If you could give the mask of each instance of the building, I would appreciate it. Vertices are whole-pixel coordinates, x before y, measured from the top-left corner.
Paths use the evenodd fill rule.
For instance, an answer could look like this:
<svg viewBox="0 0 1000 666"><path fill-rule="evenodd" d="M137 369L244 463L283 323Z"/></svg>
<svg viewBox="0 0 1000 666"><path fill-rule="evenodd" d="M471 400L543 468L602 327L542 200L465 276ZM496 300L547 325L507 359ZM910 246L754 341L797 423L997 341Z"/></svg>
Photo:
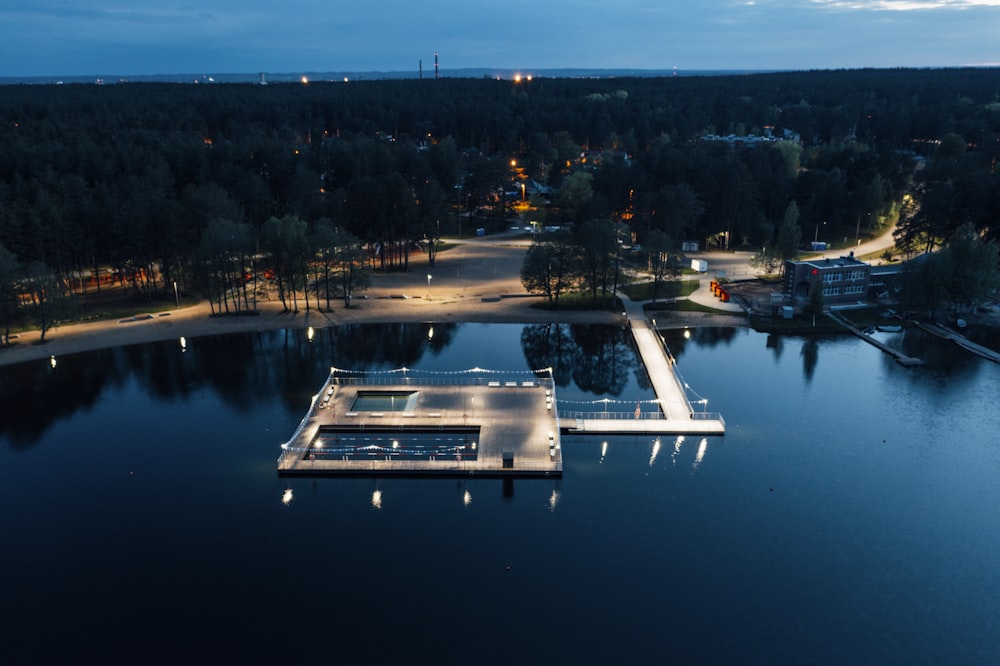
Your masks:
<svg viewBox="0 0 1000 666"><path fill-rule="evenodd" d="M823 290L824 301L833 304L863 300L867 298L871 277L872 265L854 258L853 253L848 256L843 256L833 260L829 258L795 262L787 261L785 267L784 297L792 302L808 300L813 289L819 288Z"/></svg>

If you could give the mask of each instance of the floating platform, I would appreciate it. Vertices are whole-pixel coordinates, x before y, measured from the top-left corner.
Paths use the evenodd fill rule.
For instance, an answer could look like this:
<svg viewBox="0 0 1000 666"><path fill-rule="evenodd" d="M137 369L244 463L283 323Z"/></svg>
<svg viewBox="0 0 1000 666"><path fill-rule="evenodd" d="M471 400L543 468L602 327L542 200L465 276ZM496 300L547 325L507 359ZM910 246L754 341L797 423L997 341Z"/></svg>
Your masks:
<svg viewBox="0 0 1000 666"><path fill-rule="evenodd" d="M278 461L279 476L306 475L424 476L561 477L563 468L558 417L551 371L501 372L475 368L467 371L440 373L402 369L384 372L354 372L334 368L290 441L283 445Z"/></svg>

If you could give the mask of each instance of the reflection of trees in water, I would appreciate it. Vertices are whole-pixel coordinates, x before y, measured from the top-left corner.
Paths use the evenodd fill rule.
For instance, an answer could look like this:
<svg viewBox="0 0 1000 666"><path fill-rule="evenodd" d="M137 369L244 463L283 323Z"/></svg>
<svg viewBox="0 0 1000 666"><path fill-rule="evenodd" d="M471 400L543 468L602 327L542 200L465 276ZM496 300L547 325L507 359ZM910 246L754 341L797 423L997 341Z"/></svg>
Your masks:
<svg viewBox="0 0 1000 666"><path fill-rule="evenodd" d="M635 356L631 351L625 337L630 334L619 327L604 326L572 325L571 330L573 338L577 345L576 356L573 368L573 378L579 389L596 394L620 395L627 384L628 377L635 364Z"/></svg>
<svg viewBox="0 0 1000 666"><path fill-rule="evenodd" d="M415 365L428 350L436 355L450 345L457 330L457 323L438 323L433 325L434 332L432 337L428 337L429 324L398 324L371 324L339 326L325 330L331 338L334 346L331 362L338 367L349 369L363 369L373 366L389 369Z"/></svg>
<svg viewBox="0 0 1000 666"><path fill-rule="evenodd" d="M688 344L695 344L700 347L714 347L722 343L730 345L740 331L740 327L696 327L684 329L669 329L661 330L660 333L666 342L672 356L676 359L680 359L683 355Z"/></svg>
<svg viewBox="0 0 1000 666"><path fill-rule="evenodd" d="M318 329L311 343L305 330L281 330L190 338L184 352L177 340L131 346L60 357L54 369L46 361L17 364L4 368L4 381L0 383L0 401L6 413L18 416L0 420L0 434L18 447L36 443L53 424L97 403L105 390L123 385L133 376L144 390L163 401L184 400L199 390L211 388L223 402L247 414L257 405L273 401L277 397L292 413L303 409L333 366L349 369L392 368L415 365L427 351L437 355L454 340L457 323L434 324L434 335L429 340L427 324L349 325Z"/></svg>
<svg viewBox="0 0 1000 666"><path fill-rule="evenodd" d="M766 347L772 350L775 361L779 361L783 352L784 342L784 336L777 334L771 333L767 335L766 342Z"/></svg>
<svg viewBox="0 0 1000 666"><path fill-rule="evenodd" d="M731 344L740 330L738 327L703 327L690 329L692 339L701 347L715 347L723 343L727 345Z"/></svg>
<svg viewBox="0 0 1000 666"><path fill-rule="evenodd" d="M522 347L529 366L533 368L552 367L555 383L559 386L568 386L572 380L581 390L596 394L620 395L627 384L629 374L635 367L635 356L630 347L629 333L617 327L605 326L553 324L524 326L521 337Z"/></svg>
<svg viewBox="0 0 1000 666"><path fill-rule="evenodd" d="M106 387L121 385L127 375L120 353L115 349L58 357L56 369L50 366L48 360L11 365L2 369L3 381L0 381L0 402L3 406L4 417L0 421L0 435L8 439L15 448L27 447L37 442L48 428L62 419L69 418L79 410L93 407Z"/></svg>
<svg viewBox="0 0 1000 666"><path fill-rule="evenodd" d="M542 324L525 326L522 330L521 337L521 343L523 352L528 365L531 369L552 368L554 382L558 386L567 386L571 380L573 343L570 338L567 324Z"/></svg>
<svg viewBox="0 0 1000 666"><path fill-rule="evenodd" d="M813 377L818 361L818 348L819 350L818 340L814 337L810 337L805 339L801 350L801 354L803 358L803 370L806 383L810 383Z"/></svg>

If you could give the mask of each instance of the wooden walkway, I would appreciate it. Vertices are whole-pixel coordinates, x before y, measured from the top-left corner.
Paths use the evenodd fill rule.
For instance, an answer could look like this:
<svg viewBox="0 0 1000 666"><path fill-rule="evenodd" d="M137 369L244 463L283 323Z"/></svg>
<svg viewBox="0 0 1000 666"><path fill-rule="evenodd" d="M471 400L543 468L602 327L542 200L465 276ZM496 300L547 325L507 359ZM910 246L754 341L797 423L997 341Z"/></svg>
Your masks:
<svg viewBox="0 0 1000 666"><path fill-rule="evenodd" d="M906 367L913 367L923 365L923 361L919 358L911 357L899 351L888 346L860 330L849 321L835 312L827 310L825 314L853 334L886 353L894 357L897 363Z"/></svg>
<svg viewBox="0 0 1000 666"><path fill-rule="evenodd" d="M996 363L1000 363L1000 354L993 350L973 342L964 336L939 325L932 323L927 323L916 321L915 324L924 331L951 341L962 348L981 357Z"/></svg>
<svg viewBox="0 0 1000 666"><path fill-rule="evenodd" d="M564 432L604 434L704 434L725 435L725 422L720 413L696 412L687 398L686 391L675 371L676 362L669 354L659 333L648 321L641 304L627 299L623 296L625 311L637 350L652 384L660 410L659 414L615 414L611 417L604 416L599 411L591 416L579 412L574 414L561 411L560 420Z"/></svg>

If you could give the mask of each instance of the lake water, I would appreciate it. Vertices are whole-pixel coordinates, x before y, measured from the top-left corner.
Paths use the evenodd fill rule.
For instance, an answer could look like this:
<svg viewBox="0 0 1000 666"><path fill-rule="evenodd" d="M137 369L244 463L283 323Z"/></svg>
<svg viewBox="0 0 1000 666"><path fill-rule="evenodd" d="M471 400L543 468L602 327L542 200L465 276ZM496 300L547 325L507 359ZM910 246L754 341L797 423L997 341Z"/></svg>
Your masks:
<svg viewBox="0 0 1000 666"><path fill-rule="evenodd" d="M1000 643L1000 570L995 561L1000 548L1000 367L913 333L890 339L929 365L906 370L873 348L847 336L817 340L772 336L736 328L666 332L693 398L724 414L729 430L724 438L565 437L563 480L279 479L274 471L280 443L291 435L330 368L529 369L553 365L563 406L630 410L653 396L624 332L616 327L438 324L347 327L306 332L267 332L152 344L0 368L0 526L4 537L0 557L0 663L638 663L992 663Z"/></svg>

